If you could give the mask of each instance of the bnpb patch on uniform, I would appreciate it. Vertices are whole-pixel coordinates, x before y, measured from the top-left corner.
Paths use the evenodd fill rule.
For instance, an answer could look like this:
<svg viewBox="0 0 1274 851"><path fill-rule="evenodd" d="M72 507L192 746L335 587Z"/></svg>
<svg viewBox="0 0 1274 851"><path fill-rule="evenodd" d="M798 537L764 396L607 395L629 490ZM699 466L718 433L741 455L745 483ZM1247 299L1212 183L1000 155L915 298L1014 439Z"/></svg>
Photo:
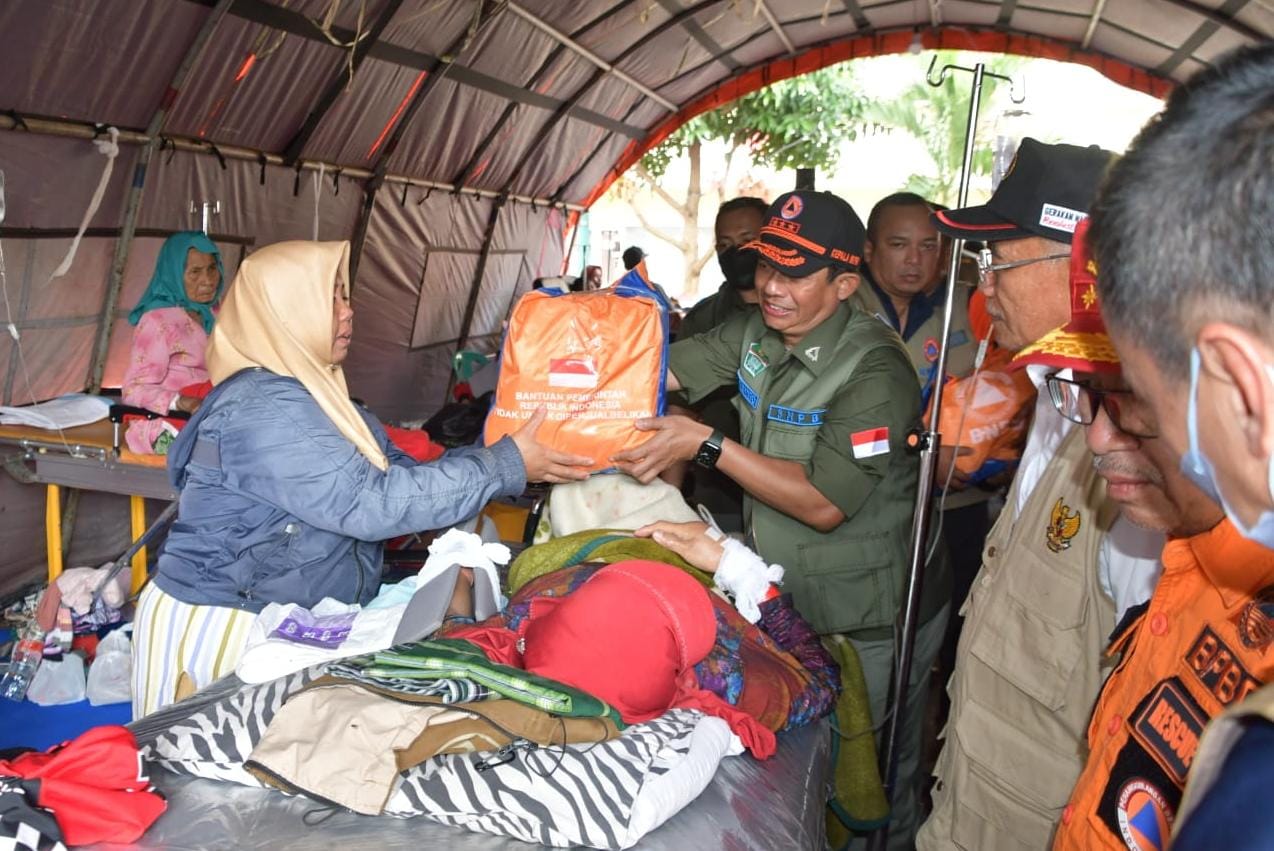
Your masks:
<svg viewBox="0 0 1274 851"><path fill-rule="evenodd" d="M1232 650L1210 626L1205 626L1187 652L1184 661L1203 686L1208 689L1222 706L1228 706L1243 699L1260 688L1261 683L1249 673Z"/></svg>
<svg viewBox="0 0 1274 851"><path fill-rule="evenodd" d="M936 361L939 356L939 344L937 339L933 337L928 337L923 344L923 353L927 361L931 363Z"/></svg>
<svg viewBox="0 0 1274 851"><path fill-rule="evenodd" d="M1168 845L1174 813L1164 797L1154 785L1140 778L1134 778L1121 787L1117 806L1118 820L1122 836L1130 851L1163 851Z"/></svg>
<svg viewBox="0 0 1274 851"><path fill-rule="evenodd" d="M1133 735L1174 781L1183 786L1195 754L1208 716L1178 679L1172 678L1163 681L1155 688L1132 722Z"/></svg>

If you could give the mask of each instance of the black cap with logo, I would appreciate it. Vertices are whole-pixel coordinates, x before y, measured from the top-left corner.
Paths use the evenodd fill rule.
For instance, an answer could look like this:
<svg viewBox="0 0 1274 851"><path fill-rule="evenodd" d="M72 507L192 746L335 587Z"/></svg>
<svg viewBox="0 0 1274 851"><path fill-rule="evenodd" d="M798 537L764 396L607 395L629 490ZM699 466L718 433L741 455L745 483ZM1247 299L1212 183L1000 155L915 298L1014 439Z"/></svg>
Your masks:
<svg viewBox="0 0 1274 851"><path fill-rule="evenodd" d="M856 272L860 264L865 237L865 229L861 220L848 202L832 193L802 190L782 194L770 205L757 239L748 242L741 248L754 251L785 276L792 278L806 277L830 265L837 265Z"/></svg>
<svg viewBox="0 0 1274 851"><path fill-rule="evenodd" d="M1087 215L1106 170L1117 155L1094 146L1084 147L1065 144L1047 144L1024 137L1010 167L986 205L933 213L933 219L940 232L953 237L991 242L1035 236L1070 244L1076 227Z"/></svg>

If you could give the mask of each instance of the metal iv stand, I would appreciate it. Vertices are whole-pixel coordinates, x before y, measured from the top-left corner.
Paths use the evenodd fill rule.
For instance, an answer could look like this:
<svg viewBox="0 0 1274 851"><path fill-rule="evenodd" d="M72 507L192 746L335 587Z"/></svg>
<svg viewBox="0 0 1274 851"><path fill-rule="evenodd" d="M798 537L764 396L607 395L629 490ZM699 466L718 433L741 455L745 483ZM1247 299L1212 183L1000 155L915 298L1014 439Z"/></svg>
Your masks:
<svg viewBox="0 0 1274 851"><path fill-rule="evenodd" d="M201 204L191 199L189 207L189 215L200 215L200 230L206 235L210 234L209 227L212 215L221 215L221 203L219 200L215 201L203 201Z"/></svg>
<svg viewBox="0 0 1274 851"><path fill-rule="evenodd" d="M952 309L964 240L958 239L954 242L946 283L946 297L939 354L935 369L931 410L927 429L915 433L909 440L910 447L920 453L920 471L912 527L910 568L904 599L900 640L886 717L888 721L881 755L883 780L887 798L892 805L896 781L899 743L908 695L908 683L912 667L932 508L931 502L941 435L938 429L952 318ZM1014 103L1022 103L1012 78L988 71L982 62L971 68L947 64L933 77L937 59L935 54L926 74L926 83L939 88L946 82L949 71L968 71L973 77L956 209L966 207L983 80L987 77L1008 81L1013 87L1011 97ZM887 824L872 834L867 845L870 851L882 851L886 846L890 828Z"/></svg>

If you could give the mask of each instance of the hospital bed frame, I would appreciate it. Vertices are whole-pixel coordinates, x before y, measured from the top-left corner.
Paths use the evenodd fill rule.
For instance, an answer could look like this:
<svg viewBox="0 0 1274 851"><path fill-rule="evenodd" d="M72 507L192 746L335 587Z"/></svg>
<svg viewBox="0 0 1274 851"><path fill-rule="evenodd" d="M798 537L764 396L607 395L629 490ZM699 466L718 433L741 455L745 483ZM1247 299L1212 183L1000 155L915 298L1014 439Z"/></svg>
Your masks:
<svg viewBox="0 0 1274 851"><path fill-rule="evenodd" d="M19 458L31 472L29 482L46 484L46 510L45 527L48 556L48 580L53 581L63 571L61 492L63 487L124 495L130 498L130 540L137 541L147 530L144 500L148 498L169 501L176 500L177 494L169 483L164 456L142 456L118 447L118 424L105 420L93 424L56 431L19 426L0 426L0 443L20 448ZM141 546L132 558L132 593L136 593L146 580L147 551Z"/></svg>

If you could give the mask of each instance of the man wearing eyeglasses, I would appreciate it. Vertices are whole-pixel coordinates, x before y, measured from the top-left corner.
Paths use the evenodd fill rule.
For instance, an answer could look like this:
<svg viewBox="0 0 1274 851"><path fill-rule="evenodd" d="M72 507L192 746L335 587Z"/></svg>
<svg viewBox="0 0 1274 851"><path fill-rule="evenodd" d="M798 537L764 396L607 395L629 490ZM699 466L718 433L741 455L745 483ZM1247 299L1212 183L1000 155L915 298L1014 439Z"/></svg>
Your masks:
<svg viewBox="0 0 1274 851"><path fill-rule="evenodd" d="M785 567L784 590L792 592L795 606L822 635L846 635L861 661L874 723L883 723L894 661L894 628L909 565L909 541L918 477L918 458L906 450L905 437L918 422L920 390L913 365L893 329L847 304L858 285L865 230L856 212L841 198L826 192L798 191L782 195L771 204L757 239L744 246L759 256L755 279L761 307L670 347L668 388L685 390L692 404L721 386L736 386L742 434L737 442L687 417L671 416L637 422L638 428L654 432L646 444L615 456L616 466L644 482L683 459L724 472L743 487L745 526L757 550L767 561ZM910 848L919 818L918 793L920 739L929 674L945 628L951 581L943 557L924 584L917 641L902 736L889 847Z"/></svg>
<svg viewBox="0 0 1274 851"><path fill-rule="evenodd" d="M1117 168L1112 169L1094 209L1094 249L1103 268L1098 284L1105 317L1129 382L1155 411L1163 438L1181 457L1182 471L1219 500L1239 535L1274 548L1274 252L1274 98L1274 46L1268 42L1223 56L1173 91L1162 113L1142 130ZM1173 849L1266 849L1274 847L1274 818L1269 805L1274 779L1274 686L1267 686L1210 724L1193 759L1188 784L1173 826ZM1268 650L1274 643L1274 586L1255 575L1237 587L1257 596L1242 618L1217 630L1229 645L1251 643Z"/></svg>
<svg viewBox="0 0 1274 851"><path fill-rule="evenodd" d="M1153 587L1163 538L1118 518L1118 506L1108 499L1080 430L1054 413L1047 394L1041 394L1015 481L984 549L982 566L963 611L965 621L948 693L952 701L945 742L935 770L934 811L918 835L918 848L988 851L1047 848L1081 767L1086 723L1109 666L1102 655L1119 611L1145 600ZM1083 221L1112 155L1097 148L1045 144L1024 138L1012 166L986 205L934 214L939 229L956 238L984 240L979 279L998 344L1022 351L1068 320L1071 312L1068 261L1076 227ZM1026 368L1037 388L1050 370L1036 364Z"/></svg>
<svg viewBox="0 0 1274 851"><path fill-rule="evenodd" d="M1162 555L1163 573L1148 603L1130 610L1120 623L1106 654L1120 662L1105 682L1088 727L1088 759L1063 813L1053 851L1094 851L1165 847L1205 723L1267 682L1274 671L1274 651L1258 617L1261 589L1274 584L1274 552L1242 537L1214 501L1180 471L1174 450L1161 438L1152 406L1129 390L1098 311L1093 264L1077 250L1072 280L1072 320L1022 352L1024 362L1073 367L1072 379L1053 374L1046 379L1049 400L1065 419L1082 425L1097 470L1123 517L1142 527L1169 535Z"/></svg>

